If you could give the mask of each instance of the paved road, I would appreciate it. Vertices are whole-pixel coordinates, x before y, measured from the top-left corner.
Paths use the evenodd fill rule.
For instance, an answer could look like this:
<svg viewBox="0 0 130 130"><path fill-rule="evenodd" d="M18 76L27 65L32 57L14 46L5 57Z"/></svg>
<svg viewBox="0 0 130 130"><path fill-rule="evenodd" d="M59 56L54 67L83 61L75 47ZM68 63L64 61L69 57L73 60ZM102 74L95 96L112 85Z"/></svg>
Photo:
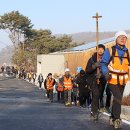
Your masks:
<svg viewBox="0 0 130 130"><path fill-rule="evenodd" d="M40 90L35 86L22 80L13 79L10 79L6 80L0 81L0 130L113 130L113 127L108 125L108 117L104 115L102 115L100 120L96 123L91 120L89 115L90 111L90 110L73 106L69 108L66 108L63 104L57 103L49 103L47 99L44 97L43 90ZM130 130L130 125L124 124L123 122L122 126L123 130Z"/></svg>

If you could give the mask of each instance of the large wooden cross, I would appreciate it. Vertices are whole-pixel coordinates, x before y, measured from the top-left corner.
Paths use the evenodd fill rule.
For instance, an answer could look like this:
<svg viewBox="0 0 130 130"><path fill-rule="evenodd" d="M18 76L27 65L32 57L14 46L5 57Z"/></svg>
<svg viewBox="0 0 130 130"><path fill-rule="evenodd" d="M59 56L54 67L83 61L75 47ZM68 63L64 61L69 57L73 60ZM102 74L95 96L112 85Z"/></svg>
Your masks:
<svg viewBox="0 0 130 130"><path fill-rule="evenodd" d="M99 38L98 25L98 19L103 17L101 16L99 16L97 12L96 15L96 16L91 17L96 19L96 36L97 48L97 52L98 50L98 44Z"/></svg>
<svg viewBox="0 0 130 130"><path fill-rule="evenodd" d="M97 61L99 61L98 56L98 44L99 38L98 25L98 19L103 17L101 16L99 16L97 12L96 15L96 16L91 17L96 19L96 40L97 46L96 44L97 48ZM97 68L97 74L100 73L99 70L99 68ZM97 84L99 84L99 79L97 79Z"/></svg>

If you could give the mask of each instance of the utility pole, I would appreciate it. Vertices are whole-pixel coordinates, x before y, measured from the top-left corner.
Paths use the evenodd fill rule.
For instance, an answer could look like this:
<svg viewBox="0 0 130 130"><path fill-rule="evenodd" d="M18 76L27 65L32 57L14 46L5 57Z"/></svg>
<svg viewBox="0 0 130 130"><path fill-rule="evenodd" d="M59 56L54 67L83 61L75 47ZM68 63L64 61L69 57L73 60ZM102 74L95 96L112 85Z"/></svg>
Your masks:
<svg viewBox="0 0 130 130"><path fill-rule="evenodd" d="M96 15L97 16L93 16L91 17L96 19L96 37L97 49L97 61L99 61L98 56L98 44L99 38L98 25L98 19L103 17L101 16L99 16L97 12ZM97 75L99 72L99 68L97 68ZM99 79L97 79L97 84L99 84Z"/></svg>

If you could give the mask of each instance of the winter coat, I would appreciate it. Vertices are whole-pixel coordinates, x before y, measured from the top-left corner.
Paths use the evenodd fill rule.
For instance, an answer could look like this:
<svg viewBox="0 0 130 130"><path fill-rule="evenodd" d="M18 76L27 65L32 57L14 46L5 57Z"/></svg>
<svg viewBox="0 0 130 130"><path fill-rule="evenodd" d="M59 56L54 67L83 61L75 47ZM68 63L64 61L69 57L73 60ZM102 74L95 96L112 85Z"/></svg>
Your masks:
<svg viewBox="0 0 130 130"><path fill-rule="evenodd" d="M38 82L42 83L43 81L44 80L42 75L39 75L38 78Z"/></svg>
<svg viewBox="0 0 130 130"><path fill-rule="evenodd" d="M89 85L91 86L93 82L96 82L96 79L97 69L93 69L92 66L93 64L97 62L97 53L95 53L91 56L93 57L90 57L90 59L88 61L85 71L88 77L88 81L87 79ZM106 81L104 76L102 75L103 76L99 79L100 83L104 85L105 83L106 85ZM102 74L100 67L99 70L100 68L100 73Z"/></svg>
<svg viewBox="0 0 130 130"><path fill-rule="evenodd" d="M78 75L76 79L76 82L78 85L79 92L84 93L86 93L90 91L89 88L89 87L87 83L87 75L85 74L84 76Z"/></svg>

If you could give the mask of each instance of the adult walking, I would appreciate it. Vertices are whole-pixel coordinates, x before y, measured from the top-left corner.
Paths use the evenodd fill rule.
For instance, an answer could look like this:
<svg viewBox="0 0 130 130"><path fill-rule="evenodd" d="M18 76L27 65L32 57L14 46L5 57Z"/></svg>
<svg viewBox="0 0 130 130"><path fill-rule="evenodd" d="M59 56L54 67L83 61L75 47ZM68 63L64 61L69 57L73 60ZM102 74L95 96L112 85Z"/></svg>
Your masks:
<svg viewBox="0 0 130 130"><path fill-rule="evenodd" d="M39 89L41 89L43 81L44 81L44 79L41 73L38 77Z"/></svg>
<svg viewBox="0 0 130 130"><path fill-rule="evenodd" d="M54 78L52 78L52 73L49 73L44 83L45 88L47 92L47 95L50 100L50 102L53 102L53 92L54 86L56 82Z"/></svg>
<svg viewBox="0 0 130 130"><path fill-rule="evenodd" d="M76 83L78 84L79 93L79 97L80 107L86 107L86 101L88 97L89 99L89 94L90 90L88 85L87 84L87 75L86 75L84 70L81 70L79 75L78 75L76 79Z"/></svg>
<svg viewBox="0 0 130 130"><path fill-rule="evenodd" d="M92 93L92 99L91 110L91 114L94 120L98 120L99 111L98 111L100 108L100 106L98 106L102 104L99 104L99 101L101 94L105 88L106 82L104 79L105 79L102 75L100 68L100 62L102 58L102 54L103 55L105 50L105 46L101 44L99 44L98 47L98 52L95 52L92 56L88 61L86 68L86 73L88 77L88 82L90 86ZM98 75L97 72L97 68L99 68L100 73ZM97 83L97 79L99 79L99 84ZM97 54L98 56L99 61L97 61Z"/></svg>
<svg viewBox="0 0 130 130"><path fill-rule="evenodd" d="M124 89L126 84L128 80L128 75L129 59L129 55L128 50L125 45L127 41L127 35L124 31L120 31L115 34L115 43L116 43L109 51L107 48L102 58L101 62L101 66L103 74L104 74L109 86L110 90L112 93L114 97L113 102L111 115L110 120L110 124L114 125L114 128L117 129L121 127L121 121L120 117L121 111L121 103Z"/></svg>
<svg viewBox="0 0 130 130"><path fill-rule="evenodd" d="M66 68L65 71L65 75L61 78L60 82L62 86L63 84L64 90L64 96L65 106L71 106L71 94L73 85L72 81L73 83L72 78L73 77L71 77L69 68Z"/></svg>

